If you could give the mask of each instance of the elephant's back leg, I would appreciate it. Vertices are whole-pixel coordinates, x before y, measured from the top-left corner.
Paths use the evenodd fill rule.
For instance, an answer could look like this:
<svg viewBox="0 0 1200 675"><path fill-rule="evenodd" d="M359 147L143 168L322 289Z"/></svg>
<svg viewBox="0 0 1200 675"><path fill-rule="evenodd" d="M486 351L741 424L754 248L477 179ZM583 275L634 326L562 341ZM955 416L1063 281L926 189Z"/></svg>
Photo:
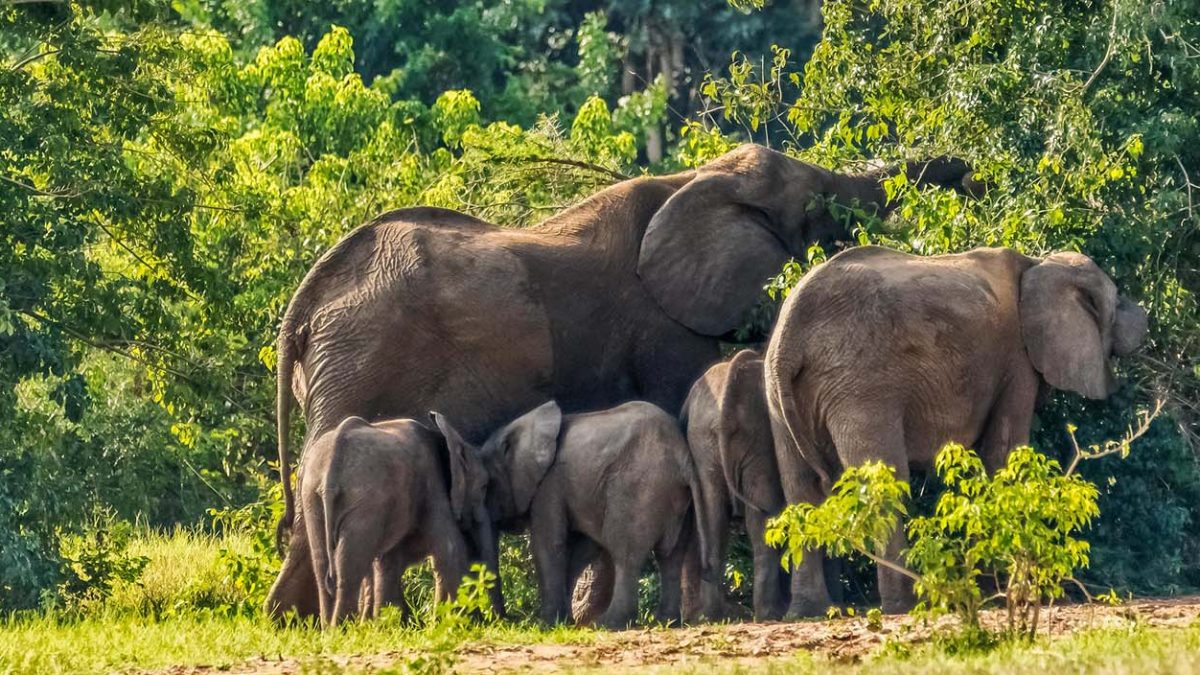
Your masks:
<svg viewBox="0 0 1200 675"><path fill-rule="evenodd" d="M818 505L824 501L825 497L819 476L803 458L799 450L792 445L789 432L782 421L772 416L772 434L783 494L788 504L806 503ZM824 571L824 552L817 550L806 552L800 564L791 570L790 581L790 598L786 614L787 618L794 619L823 615L830 603ZM807 451L819 452L824 449L811 438L803 437L796 440L807 445Z"/></svg>
<svg viewBox="0 0 1200 675"><path fill-rule="evenodd" d="M279 622L290 612L301 618L320 616L320 600L302 510L297 510L295 522L281 570L269 592L265 607L266 615Z"/></svg>
<svg viewBox="0 0 1200 675"><path fill-rule="evenodd" d="M900 411L878 410L857 410L843 417L832 417L830 424L830 434L843 467L856 466L872 460L881 461L893 469L897 479L907 482L910 476L908 451L905 442L903 415ZM880 596L883 610L889 613L908 611L915 603L911 581L902 574L881 566L878 575ZM886 547L885 556L888 560L899 562L901 552L906 546L903 523L893 534Z"/></svg>

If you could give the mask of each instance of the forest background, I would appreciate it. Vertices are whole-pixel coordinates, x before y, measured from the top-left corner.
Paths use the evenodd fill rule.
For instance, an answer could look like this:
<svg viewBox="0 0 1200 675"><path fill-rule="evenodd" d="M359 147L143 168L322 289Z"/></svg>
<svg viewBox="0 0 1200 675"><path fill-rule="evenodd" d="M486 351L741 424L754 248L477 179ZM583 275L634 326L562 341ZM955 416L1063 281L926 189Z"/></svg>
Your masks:
<svg viewBox="0 0 1200 675"><path fill-rule="evenodd" d="M953 154L970 160L991 188L983 200L889 184L902 206L888 223L867 222L858 239L929 255L984 245L1012 246L1034 255L1065 248L1086 251L1152 314L1150 342L1123 366L1127 384L1107 403L1058 394L1040 411L1034 445L1051 455L1070 451L1065 426L1076 424L1082 442L1120 435L1138 407L1162 397L1167 408L1129 457L1089 462L1084 474L1103 488L1086 581L1099 589L1168 595L1200 587L1200 217L1200 6L1181 0L778 0L772 3L669 0L379 0L14 2L0 8L0 609L51 607L104 598L121 578L136 578L146 561L125 551L133 532L247 530L259 537L253 551L221 552L242 609L253 612L277 562L267 537L275 510L273 345L276 326L291 293L317 256L350 229L389 209L426 204L455 208L512 228L530 224L623 177L695 167L742 142L758 142L822 165L849 169L869 161ZM832 251L813 250L765 282L763 300L741 333L760 340L783 291Z"/></svg>

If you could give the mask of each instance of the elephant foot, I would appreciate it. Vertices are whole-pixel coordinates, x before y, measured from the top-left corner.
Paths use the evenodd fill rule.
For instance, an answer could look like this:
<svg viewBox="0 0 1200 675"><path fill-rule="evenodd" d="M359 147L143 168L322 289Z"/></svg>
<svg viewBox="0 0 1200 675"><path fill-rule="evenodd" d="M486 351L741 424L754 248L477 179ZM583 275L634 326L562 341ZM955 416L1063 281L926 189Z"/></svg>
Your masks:
<svg viewBox="0 0 1200 675"><path fill-rule="evenodd" d="M581 574L573 591L572 602L572 613L578 625L589 625L597 622L608 607L612 598L613 571L611 565L598 560Z"/></svg>
<svg viewBox="0 0 1200 675"><path fill-rule="evenodd" d="M753 615L753 619L758 622L771 621L777 621L781 619L785 616L785 608L774 607L766 610L756 610Z"/></svg>
<svg viewBox="0 0 1200 675"><path fill-rule="evenodd" d="M904 614L909 612L914 608L916 603L915 598L910 594L898 597L885 598L881 599L881 611L885 614Z"/></svg>
<svg viewBox="0 0 1200 675"><path fill-rule="evenodd" d="M784 621L795 621L814 618L815 617L825 617L831 605L828 599L817 600L809 599L801 599L799 600L794 600L789 606L784 616Z"/></svg>
<svg viewBox="0 0 1200 675"><path fill-rule="evenodd" d="M597 619L596 626L611 631L623 631L634 627L635 621L634 617L624 616L610 616L606 614Z"/></svg>

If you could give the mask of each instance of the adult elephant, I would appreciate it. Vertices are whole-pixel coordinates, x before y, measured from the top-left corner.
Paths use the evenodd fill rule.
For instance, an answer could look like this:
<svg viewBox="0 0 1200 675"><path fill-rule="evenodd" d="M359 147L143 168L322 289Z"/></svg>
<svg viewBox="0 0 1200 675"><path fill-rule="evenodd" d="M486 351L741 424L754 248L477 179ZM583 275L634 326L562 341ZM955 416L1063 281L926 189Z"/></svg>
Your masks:
<svg viewBox="0 0 1200 675"><path fill-rule="evenodd" d="M446 414L470 442L479 442L494 429L547 399L555 399L567 412L605 407L630 399L648 400L667 410L678 410L693 380L718 358L718 338L735 328L758 297L764 280L812 243L847 239L846 219L831 213L830 204L857 205L884 214L890 209L881 181L892 173L884 170L855 175L833 173L759 146L744 145L693 172L623 181L530 229L503 229L454 211L427 207L396 210L352 231L319 259L295 293L283 318L278 338L277 405L280 463L287 509L281 526L294 521L288 441L293 394L302 407L311 439L353 414L370 420L395 417L423 418L430 409ZM290 608L303 615L316 613L314 583L303 526L294 528L284 566L268 598L268 610L277 616ZM962 189L970 171L960 160L941 159L904 166L910 180Z"/></svg>
<svg viewBox="0 0 1200 675"><path fill-rule="evenodd" d="M1140 307L1119 295L1113 281L1086 255L1064 252L1037 259L1003 248L976 249L962 254L922 257L871 246L843 251L807 275L786 299L766 352L765 380L778 461L787 502L820 503L843 468L877 458L892 466L899 478L907 480L910 465L930 466L940 447L952 441L976 448L989 472L1003 465L1011 448L1027 443L1039 389L1047 386L1101 399L1116 388L1109 359L1135 351L1145 336L1148 316ZM791 615L823 614L828 604L820 556L810 554L793 573ZM878 582L884 611L905 610L912 602L910 586L904 578L881 567ZM905 541L899 528L887 546L886 557L895 561Z"/></svg>

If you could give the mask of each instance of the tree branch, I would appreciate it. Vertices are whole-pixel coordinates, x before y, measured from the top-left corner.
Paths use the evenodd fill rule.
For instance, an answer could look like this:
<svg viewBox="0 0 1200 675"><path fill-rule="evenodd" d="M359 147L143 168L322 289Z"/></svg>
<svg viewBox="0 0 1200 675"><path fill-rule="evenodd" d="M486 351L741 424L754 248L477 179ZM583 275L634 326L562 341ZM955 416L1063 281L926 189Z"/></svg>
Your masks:
<svg viewBox="0 0 1200 675"><path fill-rule="evenodd" d="M1073 426L1068 426L1068 435L1074 450L1074 457L1064 475L1072 475L1082 460L1086 459L1091 460L1119 453L1128 453L1131 443L1146 433L1154 419L1159 415L1164 405L1163 398L1157 398L1152 411L1148 413L1143 412L1139 414L1139 425L1137 429L1129 428L1125 436L1117 441L1108 440L1104 442L1103 447L1099 444L1092 445L1086 450L1080 447L1075 437Z"/></svg>
<svg viewBox="0 0 1200 675"><path fill-rule="evenodd" d="M35 53L18 61L8 68L11 73L19 70L32 63L62 51L61 49L53 49Z"/></svg>
<svg viewBox="0 0 1200 675"><path fill-rule="evenodd" d="M147 360L119 346L120 341L99 340L87 335L81 331L63 323L28 310L18 309L17 312L38 322L55 326L75 339L92 347L118 355L147 367L173 376L197 389L205 389L204 385L188 374L169 366ZM266 416L265 411L256 411L248 408L240 402L224 394L218 394L229 404L268 425L274 422ZM132 346L148 347L148 343L139 343ZM160 351L170 354L168 349L155 347Z"/></svg>
<svg viewBox="0 0 1200 675"><path fill-rule="evenodd" d="M63 191L45 191L16 179L4 175L0 175L0 179L11 184L29 191L38 196L67 199L77 198L91 191L90 189L81 191L73 191L69 192Z"/></svg>
<svg viewBox="0 0 1200 675"><path fill-rule="evenodd" d="M1120 0L1113 0L1113 9L1107 48L1101 61L1084 84L1081 93L1086 92L1106 67L1110 61L1115 51L1115 44L1119 3Z"/></svg>
<svg viewBox="0 0 1200 675"><path fill-rule="evenodd" d="M873 562L879 565L901 574L909 578L914 581L920 581L921 577L907 568L884 558L873 554L867 551L863 550L864 555Z"/></svg>
<svg viewBox="0 0 1200 675"><path fill-rule="evenodd" d="M630 179L631 177L609 168L596 164L582 161L556 158L529 158L511 160L515 162L534 163L544 163L562 165L591 171L604 174L613 178L618 181L622 181Z"/></svg>

